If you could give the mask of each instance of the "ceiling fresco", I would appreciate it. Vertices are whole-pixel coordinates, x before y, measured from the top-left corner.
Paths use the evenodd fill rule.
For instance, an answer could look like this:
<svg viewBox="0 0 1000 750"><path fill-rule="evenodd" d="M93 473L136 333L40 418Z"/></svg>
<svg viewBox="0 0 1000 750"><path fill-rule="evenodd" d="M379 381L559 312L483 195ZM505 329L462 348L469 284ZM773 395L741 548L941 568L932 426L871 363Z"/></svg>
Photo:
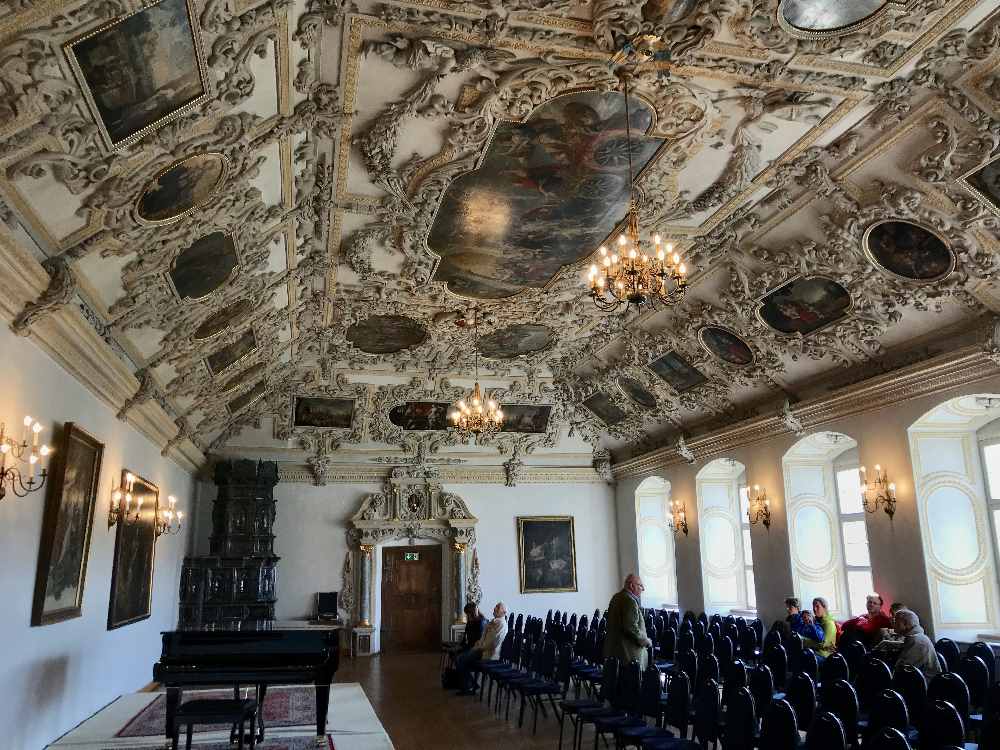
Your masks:
<svg viewBox="0 0 1000 750"><path fill-rule="evenodd" d="M23 336L56 310L79 312L141 384L122 409L155 400L177 427L169 444L188 443L203 454L238 446L303 456L320 483L334 460L367 461L390 450L488 457L627 456L756 415L777 413L799 399L979 342L1000 303L1000 12L997 0L848 1L738 0L569 3L563 0L452 3L356 0L0 1L0 233L30 254L51 278L48 289L11 324ZM633 43L651 54L630 80L630 110L641 229L673 243L691 270L689 296L675 308L638 315L605 315L587 299L582 268L622 222L628 196L623 89L611 57ZM442 409L471 388L477 339L483 388L509 410L510 429L471 446L440 425Z"/></svg>

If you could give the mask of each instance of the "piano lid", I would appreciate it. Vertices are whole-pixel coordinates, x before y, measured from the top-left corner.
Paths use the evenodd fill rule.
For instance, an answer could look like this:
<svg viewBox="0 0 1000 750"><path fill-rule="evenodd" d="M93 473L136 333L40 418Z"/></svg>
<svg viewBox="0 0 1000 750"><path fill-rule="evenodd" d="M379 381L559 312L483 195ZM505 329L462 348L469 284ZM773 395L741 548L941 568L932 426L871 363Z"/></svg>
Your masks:
<svg viewBox="0 0 1000 750"><path fill-rule="evenodd" d="M162 633L187 632L257 632L280 631L330 631L343 629L343 625L326 622L319 622L308 620L248 620L240 621L217 622L200 624L191 624L168 631L162 631Z"/></svg>

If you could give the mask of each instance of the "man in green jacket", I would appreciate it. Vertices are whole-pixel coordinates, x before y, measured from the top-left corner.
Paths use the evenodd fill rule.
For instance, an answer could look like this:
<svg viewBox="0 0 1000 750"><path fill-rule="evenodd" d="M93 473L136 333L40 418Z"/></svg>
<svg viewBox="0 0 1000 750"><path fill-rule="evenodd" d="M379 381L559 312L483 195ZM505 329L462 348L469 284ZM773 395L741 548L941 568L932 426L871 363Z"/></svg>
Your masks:
<svg viewBox="0 0 1000 750"><path fill-rule="evenodd" d="M623 590L615 594L609 602L606 620L607 630L603 656L606 658L612 656L618 658L622 668L634 659L638 661L642 670L647 667L647 648L653 644L647 636L640 601L640 597L644 587L638 575L630 574L625 580Z"/></svg>

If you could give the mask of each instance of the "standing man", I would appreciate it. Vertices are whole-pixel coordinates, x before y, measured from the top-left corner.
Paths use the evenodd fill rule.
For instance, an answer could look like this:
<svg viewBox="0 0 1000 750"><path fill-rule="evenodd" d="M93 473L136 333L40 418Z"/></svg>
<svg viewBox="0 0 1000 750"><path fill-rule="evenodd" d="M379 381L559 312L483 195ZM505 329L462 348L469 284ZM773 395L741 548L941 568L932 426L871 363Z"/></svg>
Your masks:
<svg viewBox="0 0 1000 750"><path fill-rule="evenodd" d="M641 594L644 588L639 576L630 573L625 580L623 590L615 594L609 602L607 616L607 631L603 654L605 658L612 656L618 658L622 668L634 659L639 662L641 669L645 670L647 666L647 648L652 646L652 642L647 636L641 606Z"/></svg>

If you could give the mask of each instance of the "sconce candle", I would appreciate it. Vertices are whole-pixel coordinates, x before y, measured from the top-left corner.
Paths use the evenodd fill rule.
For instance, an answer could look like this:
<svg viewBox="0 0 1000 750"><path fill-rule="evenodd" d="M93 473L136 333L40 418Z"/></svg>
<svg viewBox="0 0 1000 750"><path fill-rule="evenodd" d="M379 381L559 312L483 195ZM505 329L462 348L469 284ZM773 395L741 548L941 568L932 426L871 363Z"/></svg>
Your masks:
<svg viewBox="0 0 1000 750"><path fill-rule="evenodd" d="M168 498L169 508L161 510L157 510L156 536L160 536L165 534L170 535L176 534L181 531L184 513L176 510L177 499L173 496L169 494Z"/></svg>
<svg viewBox="0 0 1000 750"><path fill-rule="evenodd" d="M896 508L896 487L894 483L888 481L886 471L877 463L874 467L874 478L869 482L866 466L859 467L859 473L861 481L860 489L864 510L869 513L875 513L881 505L891 520Z"/></svg>
<svg viewBox="0 0 1000 750"><path fill-rule="evenodd" d="M47 476L47 469L41 465L51 452L49 446L39 443L39 435L43 428L41 424L28 415L23 420L22 439L19 441L7 435L4 423L0 423L0 500L4 499L9 489L17 497L24 497L31 492L39 490L44 486ZM17 461L28 465L26 471L16 466ZM36 469L41 468L39 480L36 481ZM12 459L11 465L7 466L8 456ZM32 434L30 444L28 438L29 432Z"/></svg>
<svg viewBox="0 0 1000 750"><path fill-rule="evenodd" d="M686 520L686 509L680 500L673 500L671 510L671 517L668 523L669 526L674 533L682 532L686 537L689 532L688 522Z"/></svg>
<svg viewBox="0 0 1000 750"><path fill-rule="evenodd" d="M771 516L769 504L770 502L766 495L766 491L758 485L755 484L748 493L748 520L751 526L761 522L768 531L771 523Z"/></svg>

